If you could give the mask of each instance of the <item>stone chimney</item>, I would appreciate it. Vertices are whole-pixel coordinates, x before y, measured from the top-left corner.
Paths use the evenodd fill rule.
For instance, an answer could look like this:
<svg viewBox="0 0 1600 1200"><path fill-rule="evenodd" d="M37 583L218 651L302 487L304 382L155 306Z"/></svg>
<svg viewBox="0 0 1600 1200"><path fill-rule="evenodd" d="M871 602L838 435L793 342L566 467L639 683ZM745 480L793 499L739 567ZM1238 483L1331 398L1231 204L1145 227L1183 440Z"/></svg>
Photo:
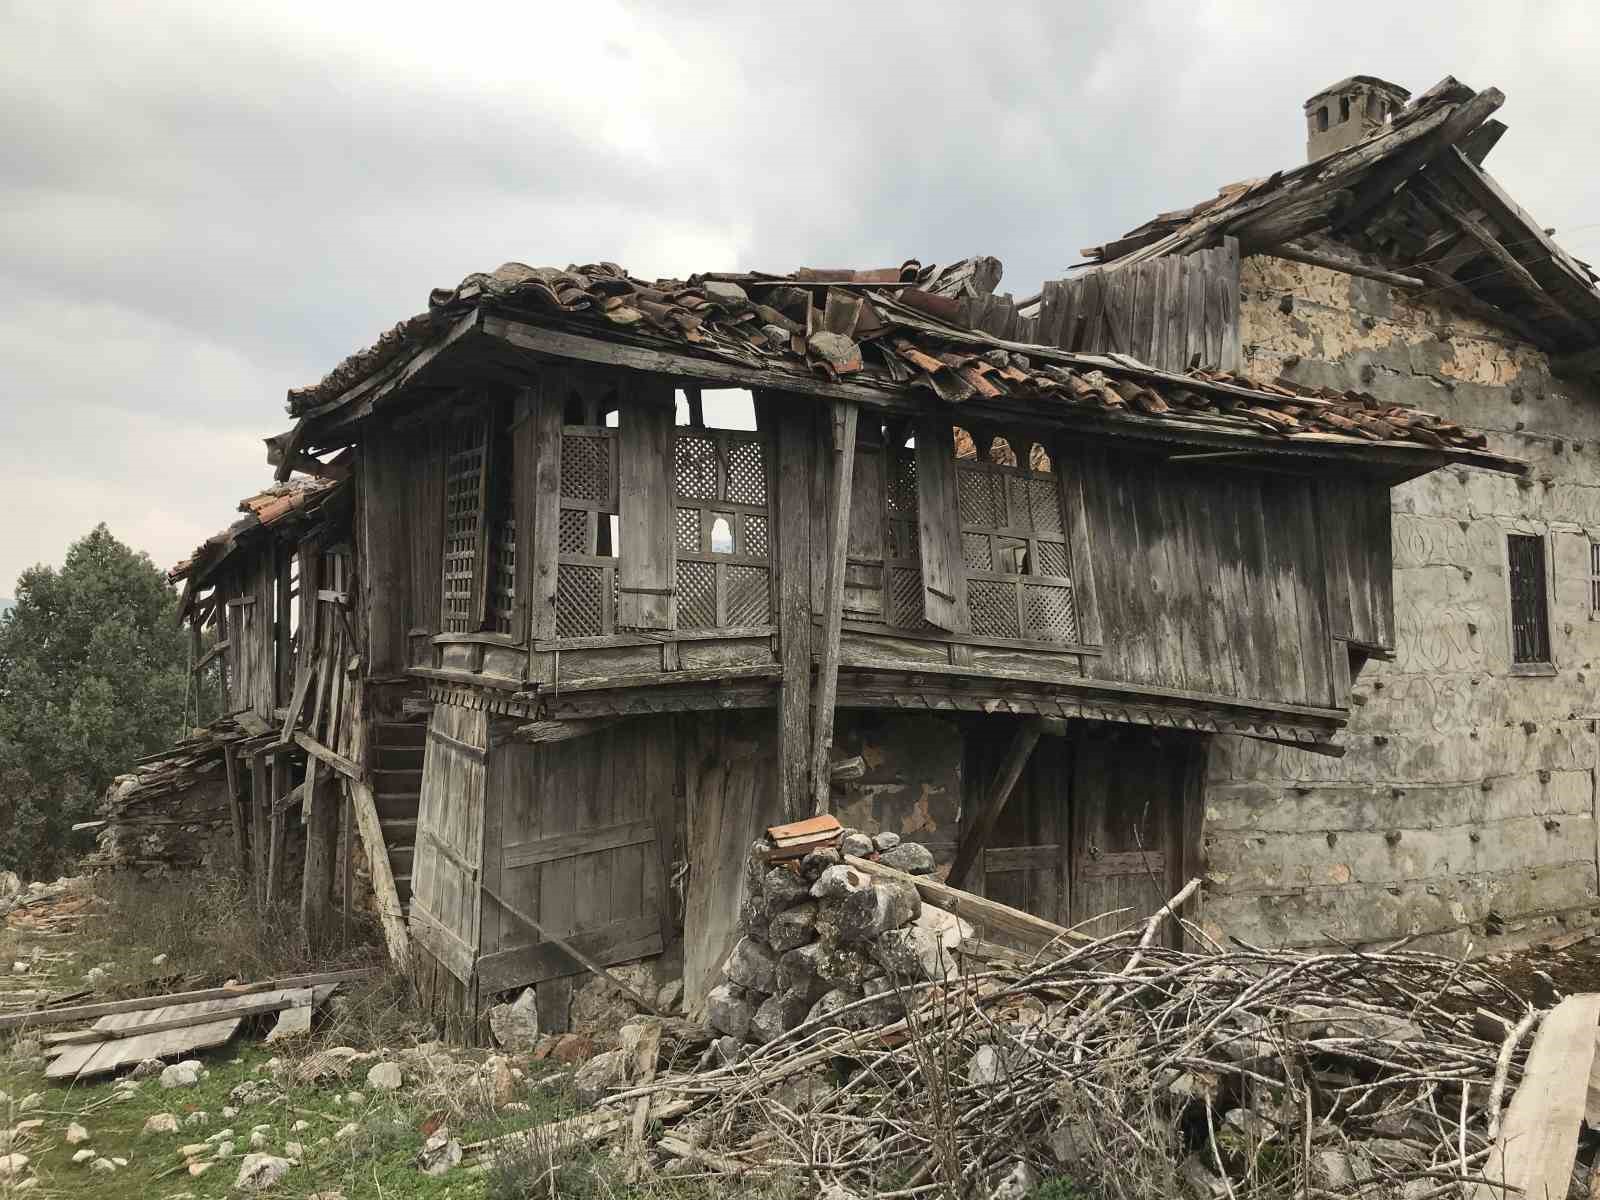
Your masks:
<svg viewBox="0 0 1600 1200"><path fill-rule="evenodd" d="M1348 78L1321 91L1306 101L1304 107L1307 125L1307 159L1313 161L1352 146L1384 130L1392 117L1405 104L1410 94L1407 89L1373 76L1358 75Z"/></svg>

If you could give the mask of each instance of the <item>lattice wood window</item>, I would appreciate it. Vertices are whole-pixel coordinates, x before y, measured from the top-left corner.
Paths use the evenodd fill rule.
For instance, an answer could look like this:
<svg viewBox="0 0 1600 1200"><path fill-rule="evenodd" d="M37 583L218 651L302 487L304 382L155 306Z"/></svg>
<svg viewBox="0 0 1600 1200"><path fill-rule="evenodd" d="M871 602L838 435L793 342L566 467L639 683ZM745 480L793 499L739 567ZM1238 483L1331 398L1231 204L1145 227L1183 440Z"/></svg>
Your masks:
<svg viewBox="0 0 1600 1200"><path fill-rule="evenodd" d="M1545 562L1545 544L1543 536L1510 534L1507 538L1512 637L1512 657L1515 664L1549 664L1551 659Z"/></svg>
<svg viewBox="0 0 1600 1200"><path fill-rule="evenodd" d="M930 628L925 618L919 544L917 475L915 451L904 446L889 446L885 453L884 616L889 625L906 629Z"/></svg>
<svg viewBox="0 0 1600 1200"><path fill-rule="evenodd" d="M1056 475L1000 463L957 458L957 476L961 547L966 576L971 632L975 635L1002 639L1072 644L1079 638L1060 483Z"/></svg>
<svg viewBox="0 0 1600 1200"><path fill-rule="evenodd" d="M558 530L558 563L556 609L556 635L561 638L603 636L616 630L617 563L614 521L619 511L617 429L601 425L565 425L562 431L560 462L561 497Z"/></svg>
<svg viewBox="0 0 1600 1200"><path fill-rule="evenodd" d="M674 464L677 624L680 629L724 629L768 626L771 622L769 476L769 455L762 434L682 427L676 431Z"/></svg>
<svg viewBox="0 0 1600 1200"><path fill-rule="evenodd" d="M500 634L514 633L516 600L515 584L516 576L515 476L513 440L503 422L495 431L490 454L491 464L486 503L488 567L485 628Z"/></svg>
<svg viewBox="0 0 1600 1200"><path fill-rule="evenodd" d="M444 632L473 632L482 628L484 585L482 566L486 533L485 510L490 423L486 412L479 412L456 420L449 426L446 454L442 624Z"/></svg>

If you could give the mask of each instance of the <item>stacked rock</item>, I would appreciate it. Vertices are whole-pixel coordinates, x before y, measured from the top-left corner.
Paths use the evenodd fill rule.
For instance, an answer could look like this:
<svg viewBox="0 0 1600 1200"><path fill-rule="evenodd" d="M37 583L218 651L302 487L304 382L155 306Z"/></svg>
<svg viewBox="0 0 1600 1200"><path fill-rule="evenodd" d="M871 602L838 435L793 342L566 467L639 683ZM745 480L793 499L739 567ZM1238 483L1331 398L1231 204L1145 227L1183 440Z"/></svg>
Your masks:
<svg viewBox="0 0 1600 1200"><path fill-rule="evenodd" d="M906 873L931 874L934 859L926 848L885 832L874 838L858 831L843 830L836 846L815 849L798 859L771 862L772 845L763 839L754 843L747 866L746 895L741 908L741 937L723 966L724 981L707 996L708 1023L727 1041L766 1043L806 1022L839 1013L837 1024L851 1029L890 1023L903 1013L899 989L907 984L953 976L957 969L943 938L952 921L931 908L926 917L917 889L907 881L874 878L844 862L844 856L870 857Z"/></svg>

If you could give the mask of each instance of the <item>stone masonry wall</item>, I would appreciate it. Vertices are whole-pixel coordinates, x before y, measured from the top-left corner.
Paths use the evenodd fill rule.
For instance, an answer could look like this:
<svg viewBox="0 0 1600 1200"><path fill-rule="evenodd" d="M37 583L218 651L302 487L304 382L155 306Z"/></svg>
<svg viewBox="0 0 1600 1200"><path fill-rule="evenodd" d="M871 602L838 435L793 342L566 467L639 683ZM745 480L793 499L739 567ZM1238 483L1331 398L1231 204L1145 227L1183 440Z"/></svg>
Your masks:
<svg viewBox="0 0 1600 1200"><path fill-rule="evenodd" d="M1465 467L1448 468L1397 487L1392 498L1397 640L1395 661L1369 663L1356 681L1345 759L1336 760L1238 738L1220 738L1212 753L1204 834L1209 878L1204 921L1243 937L1275 943L1366 942L1415 933L1437 948L1481 952L1592 922L1596 903L1595 725L1600 629L1591 610L1589 542L1600 537L1600 395L1551 374L1544 354L1494 327L1452 311L1432 296L1268 257L1250 257L1242 268L1242 343L1251 377L1358 388L1449 416L1489 433L1491 449L1530 461L1527 480ZM1512 675L1504 536L1509 532L1546 534L1555 569L1550 618L1555 675Z"/></svg>

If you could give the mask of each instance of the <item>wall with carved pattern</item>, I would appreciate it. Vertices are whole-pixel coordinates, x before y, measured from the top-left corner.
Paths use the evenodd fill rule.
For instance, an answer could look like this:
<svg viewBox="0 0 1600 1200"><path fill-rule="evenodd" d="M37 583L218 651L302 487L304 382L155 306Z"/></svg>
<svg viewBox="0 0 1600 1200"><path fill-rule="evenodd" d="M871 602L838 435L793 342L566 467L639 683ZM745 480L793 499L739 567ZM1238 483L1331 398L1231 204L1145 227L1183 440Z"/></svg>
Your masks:
<svg viewBox="0 0 1600 1200"><path fill-rule="evenodd" d="M1352 387L1449 416L1490 433L1490 448L1531 462L1527 480L1456 466L1404 484L1393 491L1397 642L1394 662L1370 662L1359 676L1343 761L1238 738L1219 738L1212 754L1205 830L1208 876L1204 921L1218 929L1265 942L1375 941L1410 934L1437 948L1479 952L1589 925L1597 916L1595 804L1600 628L1591 607L1589 539L1600 539L1600 393L1551 375L1544 354L1492 326L1450 310L1436 297L1266 256L1243 263L1241 329L1246 367L1253 378ZM1550 617L1556 674L1540 678L1511 675L1504 537L1511 532L1547 534L1555 568Z"/></svg>

